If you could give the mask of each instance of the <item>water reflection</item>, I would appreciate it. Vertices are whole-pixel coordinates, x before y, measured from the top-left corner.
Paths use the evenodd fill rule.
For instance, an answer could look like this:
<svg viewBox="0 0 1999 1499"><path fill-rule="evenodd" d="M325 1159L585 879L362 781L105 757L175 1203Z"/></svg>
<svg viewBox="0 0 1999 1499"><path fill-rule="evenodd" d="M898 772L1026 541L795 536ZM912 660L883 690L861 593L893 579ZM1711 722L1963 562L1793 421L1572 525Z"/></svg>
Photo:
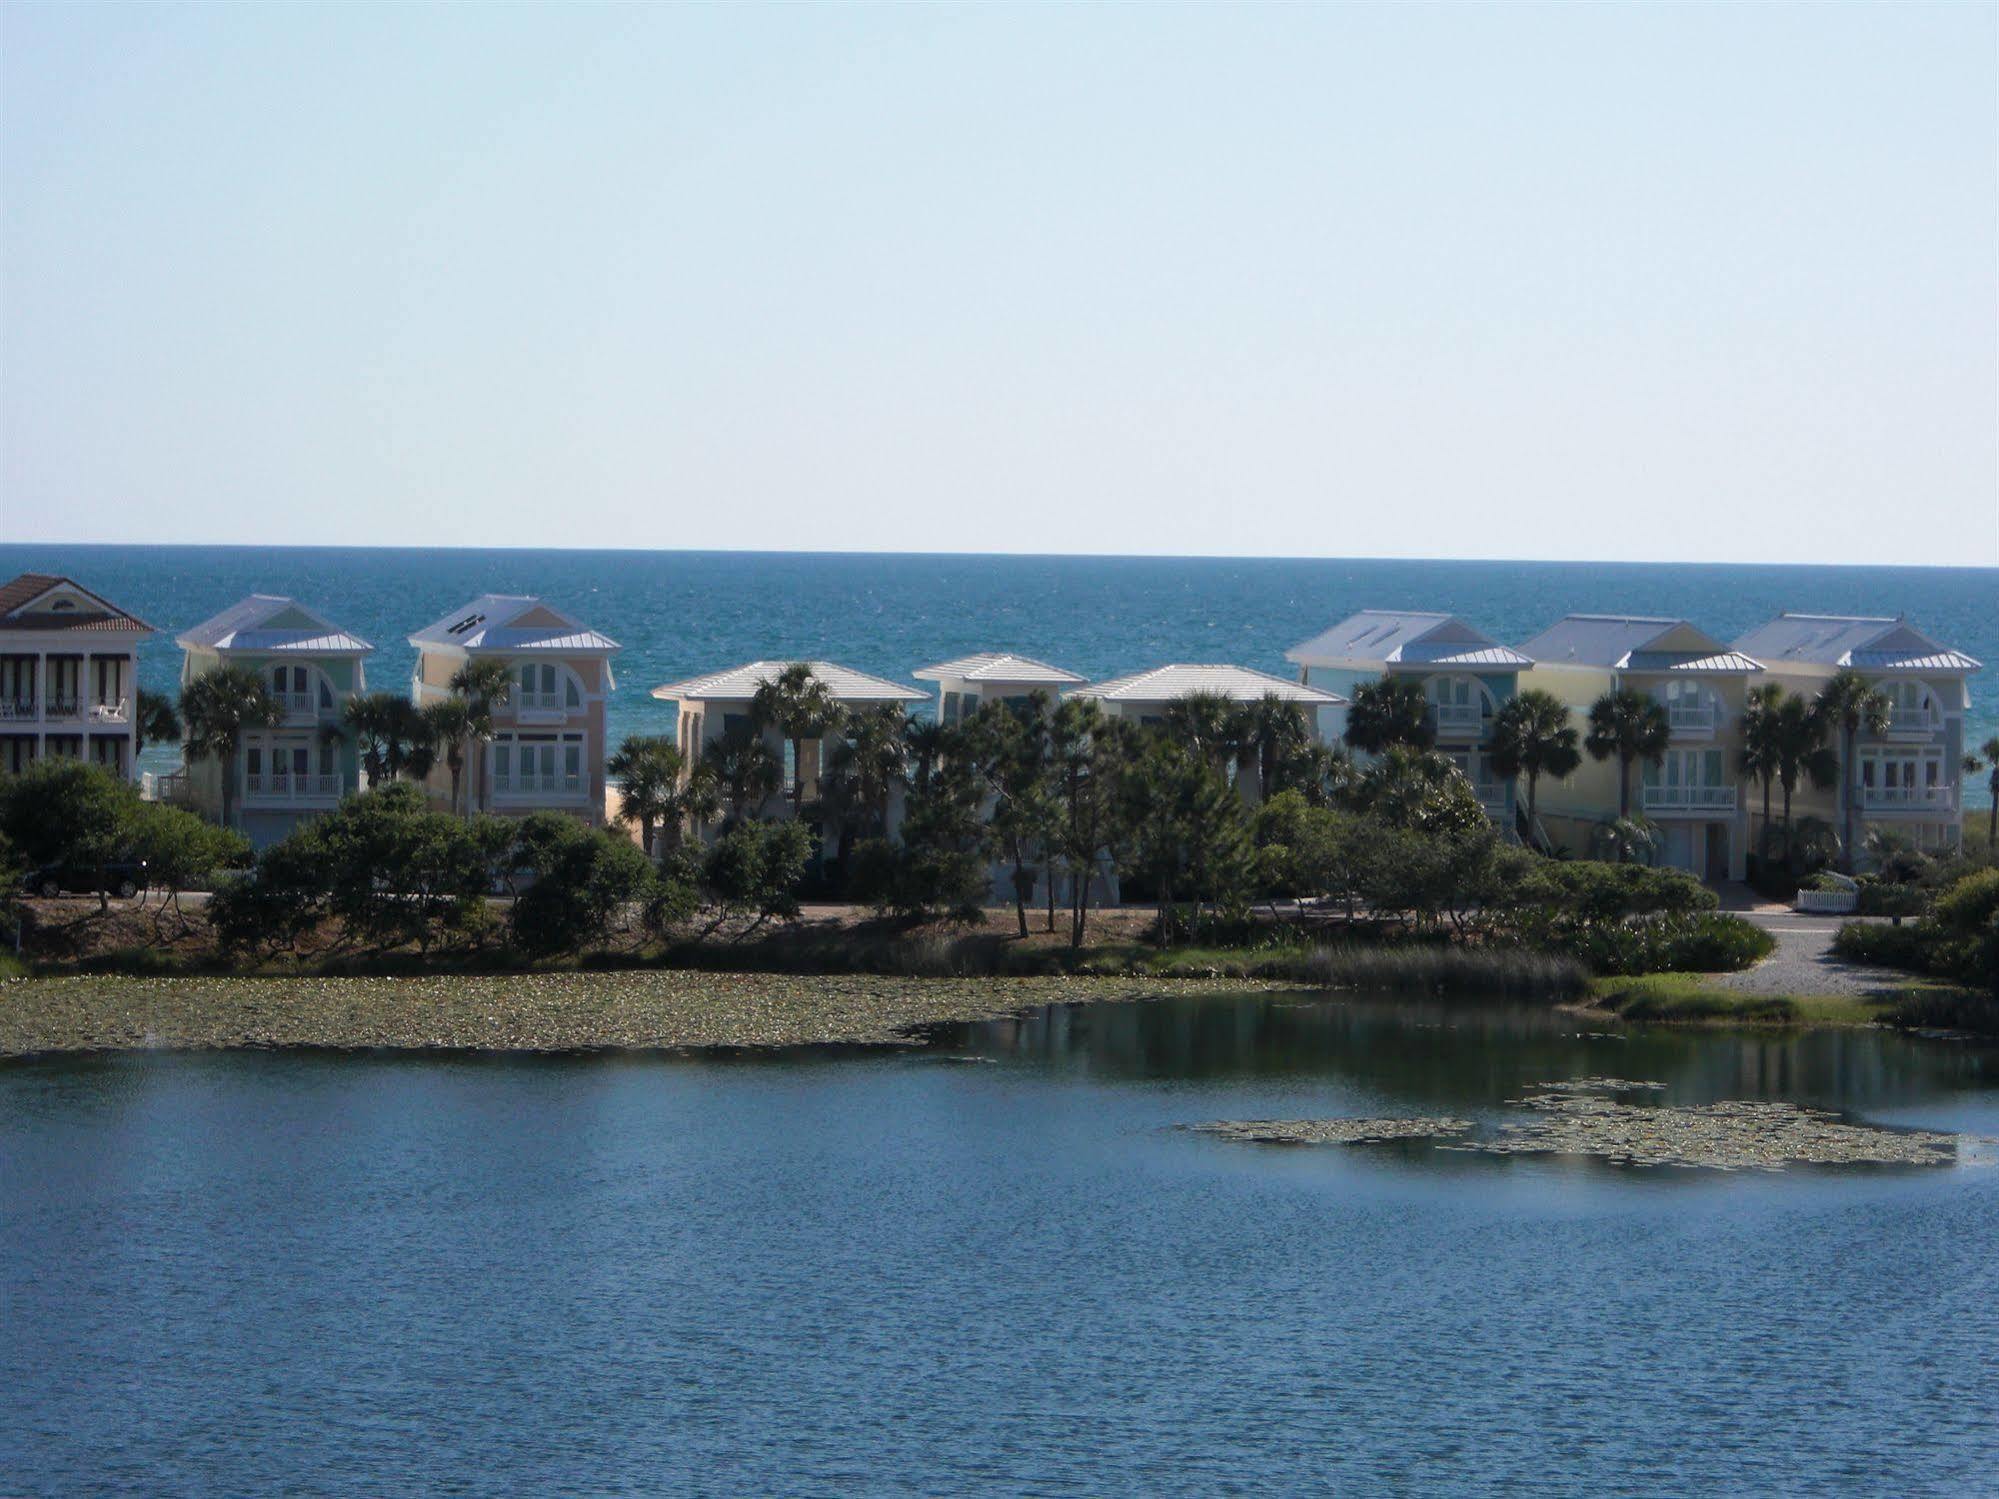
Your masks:
<svg viewBox="0 0 1999 1499"><path fill-rule="evenodd" d="M1882 1030L1742 1031L1669 1027L1618 1027L1549 1007L1259 993L1236 996L1171 997L1143 1004L1055 1004L1002 1020L939 1030L932 1044L956 1052L1041 1066L1096 1079L1184 1079L1325 1078L1447 1109L1491 1109L1542 1083L1588 1075L1664 1082L1660 1101L1690 1104L1729 1099L1776 1099L1856 1111L1900 1106L1999 1083L1999 1050L1906 1037Z"/></svg>

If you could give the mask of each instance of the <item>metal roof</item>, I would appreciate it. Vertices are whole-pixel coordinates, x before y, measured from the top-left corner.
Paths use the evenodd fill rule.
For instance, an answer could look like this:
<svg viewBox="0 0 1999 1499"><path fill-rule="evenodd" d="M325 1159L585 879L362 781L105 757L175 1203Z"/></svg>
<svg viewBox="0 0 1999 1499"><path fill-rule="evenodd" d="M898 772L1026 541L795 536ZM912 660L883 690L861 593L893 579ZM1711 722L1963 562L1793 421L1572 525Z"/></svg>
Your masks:
<svg viewBox="0 0 1999 1499"><path fill-rule="evenodd" d="M0 587L0 630L28 632L65 632L108 631L152 633L154 628L66 576L24 572ZM36 605L58 590L69 590L96 607L78 610L35 609Z"/></svg>
<svg viewBox="0 0 1999 1499"><path fill-rule="evenodd" d="M1364 610L1285 652L1285 659L1306 666L1373 665L1497 667L1517 668L1532 665L1529 659L1495 641L1456 616L1436 612Z"/></svg>
<svg viewBox="0 0 1999 1499"><path fill-rule="evenodd" d="M416 648L458 650L468 653L519 654L609 655L622 649L618 642L588 627L536 596L482 595L407 638ZM540 611L556 622L515 625L523 616Z"/></svg>
<svg viewBox="0 0 1999 1499"><path fill-rule="evenodd" d="M1348 701L1340 695L1236 665L1175 663L1073 689L1066 695L1124 703L1167 703L1195 693L1215 693L1238 702L1250 702L1271 695L1299 703L1333 705Z"/></svg>
<svg viewBox="0 0 1999 1499"><path fill-rule="evenodd" d="M365 655L373 651L371 644L334 624L290 597L253 594L177 636L180 647L226 654ZM290 612L309 622L305 627L272 625L268 622Z"/></svg>
<svg viewBox="0 0 1999 1499"><path fill-rule="evenodd" d="M1579 613L1567 615L1519 647L1537 664L1591 666L1614 670L1698 670L1685 663L1728 657L1729 648L1686 620L1667 617ZM1642 667L1631 664L1641 654L1655 664ZM1744 667L1731 664L1710 669L1738 671ZM1668 646L1663 643L1677 635L1679 646ZM1755 653L1747 653L1753 667Z"/></svg>
<svg viewBox="0 0 1999 1499"><path fill-rule="evenodd" d="M1795 663L1840 668L1849 666L1869 670L1979 671L1980 662L1925 635L1900 618L1809 614L1785 612L1738 639L1734 647L1769 663Z"/></svg>
<svg viewBox="0 0 1999 1499"><path fill-rule="evenodd" d="M1620 671L1698 674L1754 674L1764 671L1762 664L1745 655L1730 651L1705 654L1659 651L1633 651L1619 666Z"/></svg>
<svg viewBox="0 0 1999 1499"><path fill-rule="evenodd" d="M1084 683L1087 679L1076 673L1030 658L1004 652L980 652L920 668L911 674L916 680L937 681L948 679L1009 684L1058 685Z"/></svg>
<svg viewBox="0 0 1999 1499"><path fill-rule="evenodd" d="M761 660L654 688L650 695L664 701L746 701L753 698L759 686L778 677L788 667L799 664L809 666L814 676L824 683L836 701L852 703L924 702L929 695L831 661Z"/></svg>

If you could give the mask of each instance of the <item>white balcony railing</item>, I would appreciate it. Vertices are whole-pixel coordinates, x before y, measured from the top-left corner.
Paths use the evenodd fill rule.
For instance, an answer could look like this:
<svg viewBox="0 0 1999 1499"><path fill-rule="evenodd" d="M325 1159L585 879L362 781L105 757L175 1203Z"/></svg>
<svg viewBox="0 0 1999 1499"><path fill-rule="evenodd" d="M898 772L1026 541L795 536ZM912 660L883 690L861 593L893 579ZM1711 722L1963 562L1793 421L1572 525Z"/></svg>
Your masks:
<svg viewBox="0 0 1999 1499"><path fill-rule="evenodd" d="M315 717L317 711L315 697L311 691L286 691L273 693L274 700L287 718Z"/></svg>
<svg viewBox="0 0 1999 1499"><path fill-rule="evenodd" d="M585 790L584 779L580 774L511 772L507 774L494 774L495 796L515 798L534 796L582 796Z"/></svg>
<svg viewBox="0 0 1999 1499"><path fill-rule="evenodd" d="M1949 783L1930 786L1862 786L1858 805L1865 809L1886 810L1906 809L1955 811L1957 803L1957 788Z"/></svg>
<svg viewBox="0 0 1999 1499"><path fill-rule="evenodd" d="M121 699L114 702L101 702L90 705L89 716L92 722L109 723L122 723L128 718L129 704L127 700Z"/></svg>
<svg viewBox="0 0 1999 1499"><path fill-rule="evenodd" d="M1430 706L1434 714L1437 731L1440 735L1458 736L1475 735L1480 731L1482 724L1482 708L1480 704L1434 703Z"/></svg>
<svg viewBox="0 0 1999 1499"><path fill-rule="evenodd" d="M341 788L339 775L333 774L279 772L275 773L245 773L245 797L271 801L319 801L338 798Z"/></svg>
<svg viewBox="0 0 1999 1499"><path fill-rule="evenodd" d="M1674 703L1668 705L1669 726L1673 733L1692 734L1713 734L1717 725L1717 714L1712 706Z"/></svg>
<svg viewBox="0 0 1999 1499"><path fill-rule="evenodd" d="M1642 787L1642 806L1649 811L1733 811L1737 804L1738 788L1732 786L1682 785L1658 785Z"/></svg>

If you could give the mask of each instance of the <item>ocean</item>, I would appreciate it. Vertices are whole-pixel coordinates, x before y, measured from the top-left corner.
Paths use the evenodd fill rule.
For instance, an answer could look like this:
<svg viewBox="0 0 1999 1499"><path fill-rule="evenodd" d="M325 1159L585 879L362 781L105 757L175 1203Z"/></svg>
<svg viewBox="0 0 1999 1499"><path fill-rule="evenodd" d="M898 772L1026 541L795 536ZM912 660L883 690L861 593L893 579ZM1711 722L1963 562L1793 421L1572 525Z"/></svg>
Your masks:
<svg viewBox="0 0 1999 1499"><path fill-rule="evenodd" d="M1999 692L1985 686L1999 666L1999 569L1312 559L1246 559L564 550L0 545L0 577L31 569L69 574L159 628L142 652L142 684L171 692L181 663L173 636L253 591L293 595L374 643L369 685L404 690L415 656L405 637L480 592L536 593L622 642L609 718L613 739L637 732L671 733L673 710L648 696L654 685L757 658L827 658L904 682L919 665L979 649L1012 649L1099 678L1175 660L1236 663L1291 676L1282 652L1361 607L1438 609L1459 614L1498 639L1515 644L1570 610L1684 616L1726 642L1780 610L1896 615L1989 665L1974 681L1969 743L1999 733ZM143 763L161 769L177 756L156 748ZM1967 801L1989 801L1981 785Z"/></svg>

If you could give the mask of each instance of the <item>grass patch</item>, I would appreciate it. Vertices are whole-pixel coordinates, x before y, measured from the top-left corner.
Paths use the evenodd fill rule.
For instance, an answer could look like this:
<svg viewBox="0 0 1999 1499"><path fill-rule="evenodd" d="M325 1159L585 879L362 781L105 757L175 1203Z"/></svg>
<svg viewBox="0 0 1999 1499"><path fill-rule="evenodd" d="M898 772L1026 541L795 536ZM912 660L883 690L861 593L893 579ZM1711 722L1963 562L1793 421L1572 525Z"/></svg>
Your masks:
<svg viewBox="0 0 1999 1499"><path fill-rule="evenodd" d="M1705 974L1671 973L1599 980L1592 986L1593 1005L1628 1020L1668 1023L1853 1026L1872 1024L1884 1019L1893 998L1822 994L1776 995L1752 993L1718 987Z"/></svg>

